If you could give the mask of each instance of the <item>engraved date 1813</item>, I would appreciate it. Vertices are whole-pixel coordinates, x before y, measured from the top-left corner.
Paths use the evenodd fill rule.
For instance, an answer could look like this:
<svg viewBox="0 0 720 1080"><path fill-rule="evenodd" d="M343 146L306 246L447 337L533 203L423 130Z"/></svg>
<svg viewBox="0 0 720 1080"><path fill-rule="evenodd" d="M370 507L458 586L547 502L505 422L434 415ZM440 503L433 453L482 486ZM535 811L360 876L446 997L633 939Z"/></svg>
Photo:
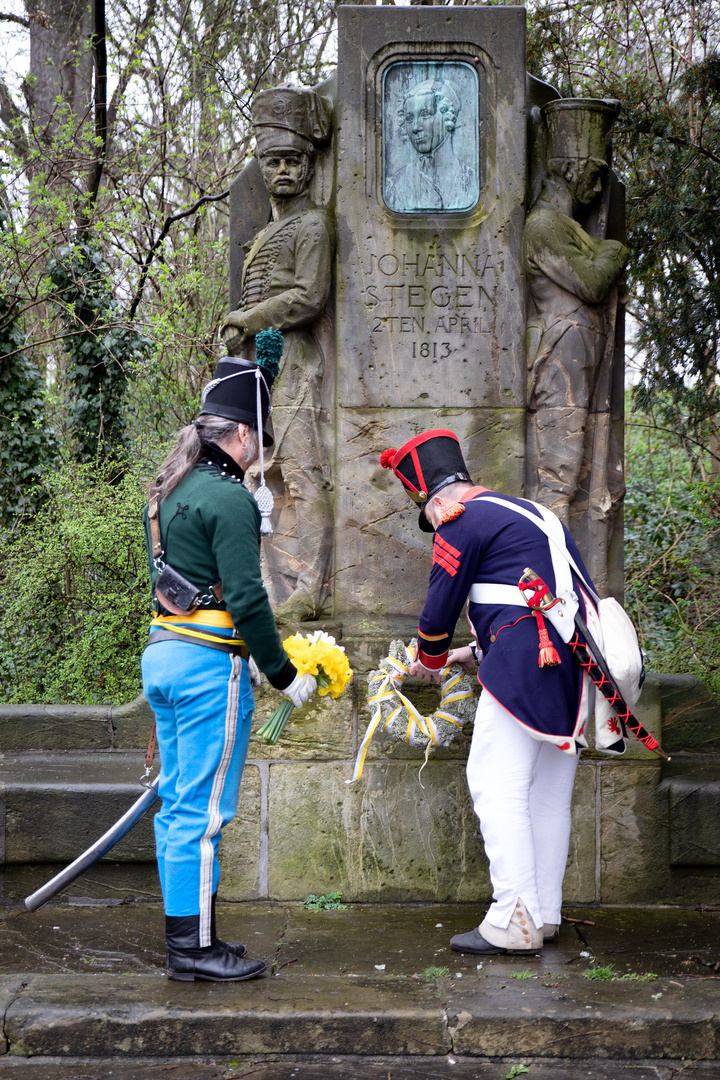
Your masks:
<svg viewBox="0 0 720 1080"><path fill-rule="evenodd" d="M426 341L419 342L414 340L412 343L412 358L422 358L445 359L450 356L453 350L449 342L445 341L440 342L434 341L430 342Z"/></svg>

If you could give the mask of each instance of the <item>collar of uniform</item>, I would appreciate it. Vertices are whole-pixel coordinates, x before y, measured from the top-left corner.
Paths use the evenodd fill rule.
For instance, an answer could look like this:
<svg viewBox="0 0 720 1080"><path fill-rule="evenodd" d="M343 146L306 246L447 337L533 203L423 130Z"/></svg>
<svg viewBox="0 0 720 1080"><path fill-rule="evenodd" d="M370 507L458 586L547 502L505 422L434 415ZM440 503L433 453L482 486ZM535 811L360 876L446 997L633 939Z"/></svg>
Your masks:
<svg viewBox="0 0 720 1080"><path fill-rule="evenodd" d="M230 475L242 482L244 478L244 472L240 466L234 461L230 455L219 446L213 442L203 441L201 451L200 464L204 463L216 466L220 470L223 475Z"/></svg>
<svg viewBox="0 0 720 1080"><path fill-rule="evenodd" d="M296 214L307 209L314 209L315 205L307 192L302 192L295 196L285 199L276 200L273 208L278 210L277 217L273 211L273 220L279 222Z"/></svg>
<svg viewBox="0 0 720 1080"><path fill-rule="evenodd" d="M459 501L463 503L471 501L479 495L486 493L492 490L481 486L475 486L471 488L461 496Z"/></svg>

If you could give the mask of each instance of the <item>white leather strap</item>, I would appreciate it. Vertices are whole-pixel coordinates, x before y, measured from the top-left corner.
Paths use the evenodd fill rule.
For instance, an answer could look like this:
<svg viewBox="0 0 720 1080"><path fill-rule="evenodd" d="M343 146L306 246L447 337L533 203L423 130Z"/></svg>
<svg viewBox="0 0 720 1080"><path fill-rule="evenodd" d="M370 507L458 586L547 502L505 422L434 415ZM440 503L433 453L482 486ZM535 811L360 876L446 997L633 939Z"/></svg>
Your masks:
<svg viewBox="0 0 720 1080"><path fill-rule="evenodd" d="M536 502L531 504L543 515L540 520L537 515L517 504L494 496L482 495L479 499L491 502L522 515L529 520L546 535L551 542L551 556L556 579L556 591L559 596L572 589L572 582L567 564L572 567L579 578L593 598L599 600L598 595L588 582L567 548L562 524L555 514ZM557 559L557 553L563 556L564 563Z"/></svg>
<svg viewBox="0 0 720 1080"><path fill-rule="evenodd" d="M580 606L573 588L571 565L594 598L598 597L590 587L567 549L562 523L552 512L536 503L531 504L541 513L542 519L524 507L494 496L482 495L482 499L514 511L533 523L548 538L555 582L555 594L562 602L543 612L566 644L570 641L574 632L574 618ZM529 606L518 586L488 583L475 583L470 590L470 600L475 603L502 606Z"/></svg>
<svg viewBox="0 0 720 1080"><path fill-rule="evenodd" d="M527 609L527 604L519 587L506 584L490 583L474 583L470 590L469 597L472 603L499 606L519 606Z"/></svg>
<svg viewBox="0 0 720 1080"><path fill-rule="evenodd" d="M531 610L520 589L516 586L492 583L475 583L471 588L469 596L470 601L477 604L493 605L498 607L513 606L523 607L527 612ZM579 606L575 593L569 590L561 598L563 602L542 613L551 622L566 644L571 640L574 630L574 618Z"/></svg>

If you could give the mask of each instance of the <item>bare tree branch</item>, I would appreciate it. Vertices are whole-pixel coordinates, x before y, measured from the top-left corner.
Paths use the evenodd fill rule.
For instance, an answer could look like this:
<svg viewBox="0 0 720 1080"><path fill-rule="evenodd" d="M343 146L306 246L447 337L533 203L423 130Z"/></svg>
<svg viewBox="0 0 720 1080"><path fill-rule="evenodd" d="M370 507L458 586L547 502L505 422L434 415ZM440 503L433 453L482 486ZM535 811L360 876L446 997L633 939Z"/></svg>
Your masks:
<svg viewBox="0 0 720 1080"><path fill-rule="evenodd" d="M673 144L696 150L702 155L720 165L720 157L709 149L701 142L695 143L681 137L655 130L651 125L638 124L634 130L653 137L665 140Z"/></svg>
<svg viewBox="0 0 720 1080"><path fill-rule="evenodd" d="M173 224L178 221L193 215L202 205L226 199L229 195L229 188L225 191L215 196L203 196L190 207L166 218L161 231L150 250L143 266L137 289L128 313L128 320L132 320L138 305L140 301L149 270L153 260L162 243L167 236Z"/></svg>
<svg viewBox="0 0 720 1080"><path fill-rule="evenodd" d="M107 155L108 132L107 127L107 56L106 33L105 0L93 0L93 29L92 44L94 56L94 91L95 135L98 142L97 154L92 166L88 180L89 200L83 210L85 218L83 225L87 228L90 214L95 205L105 162Z"/></svg>
<svg viewBox="0 0 720 1080"><path fill-rule="evenodd" d="M27 29L29 29L31 25L30 21L19 16L9 13L0 13L0 21L12 22L20 25Z"/></svg>
<svg viewBox="0 0 720 1080"><path fill-rule="evenodd" d="M23 124L25 116L13 99L4 80L0 79L0 119L8 130L14 149L26 163L28 157L29 147Z"/></svg>
<svg viewBox="0 0 720 1080"><path fill-rule="evenodd" d="M132 73L132 61L137 56L138 44L143 38L154 18L156 12L157 0L149 0L143 19L136 27L135 34L130 51L130 59L120 76L108 106L107 121L108 154L109 154L119 106L129 83Z"/></svg>

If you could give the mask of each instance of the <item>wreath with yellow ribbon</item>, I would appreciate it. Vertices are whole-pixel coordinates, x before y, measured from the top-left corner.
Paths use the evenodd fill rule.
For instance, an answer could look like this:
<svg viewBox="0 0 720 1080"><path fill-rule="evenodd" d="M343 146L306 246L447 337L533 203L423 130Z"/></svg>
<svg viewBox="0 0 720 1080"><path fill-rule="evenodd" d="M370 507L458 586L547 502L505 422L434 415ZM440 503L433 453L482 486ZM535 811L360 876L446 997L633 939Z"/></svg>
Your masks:
<svg viewBox="0 0 720 1080"><path fill-rule="evenodd" d="M425 747L425 765L432 750L440 746L448 746L460 733L464 725L474 718L476 706L475 681L471 673L465 672L459 664L453 664L442 670L439 707L429 716L424 716L403 692L403 686L409 675L409 669L414 659L416 642L413 638L408 647L400 640L391 641L388 656L379 662L379 668L370 672L367 677L369 694L367 703L371 718L359 749L351 783L361 776L370 742L377 731L383 731L396 741L403 741L412 746Z"/></svg>

